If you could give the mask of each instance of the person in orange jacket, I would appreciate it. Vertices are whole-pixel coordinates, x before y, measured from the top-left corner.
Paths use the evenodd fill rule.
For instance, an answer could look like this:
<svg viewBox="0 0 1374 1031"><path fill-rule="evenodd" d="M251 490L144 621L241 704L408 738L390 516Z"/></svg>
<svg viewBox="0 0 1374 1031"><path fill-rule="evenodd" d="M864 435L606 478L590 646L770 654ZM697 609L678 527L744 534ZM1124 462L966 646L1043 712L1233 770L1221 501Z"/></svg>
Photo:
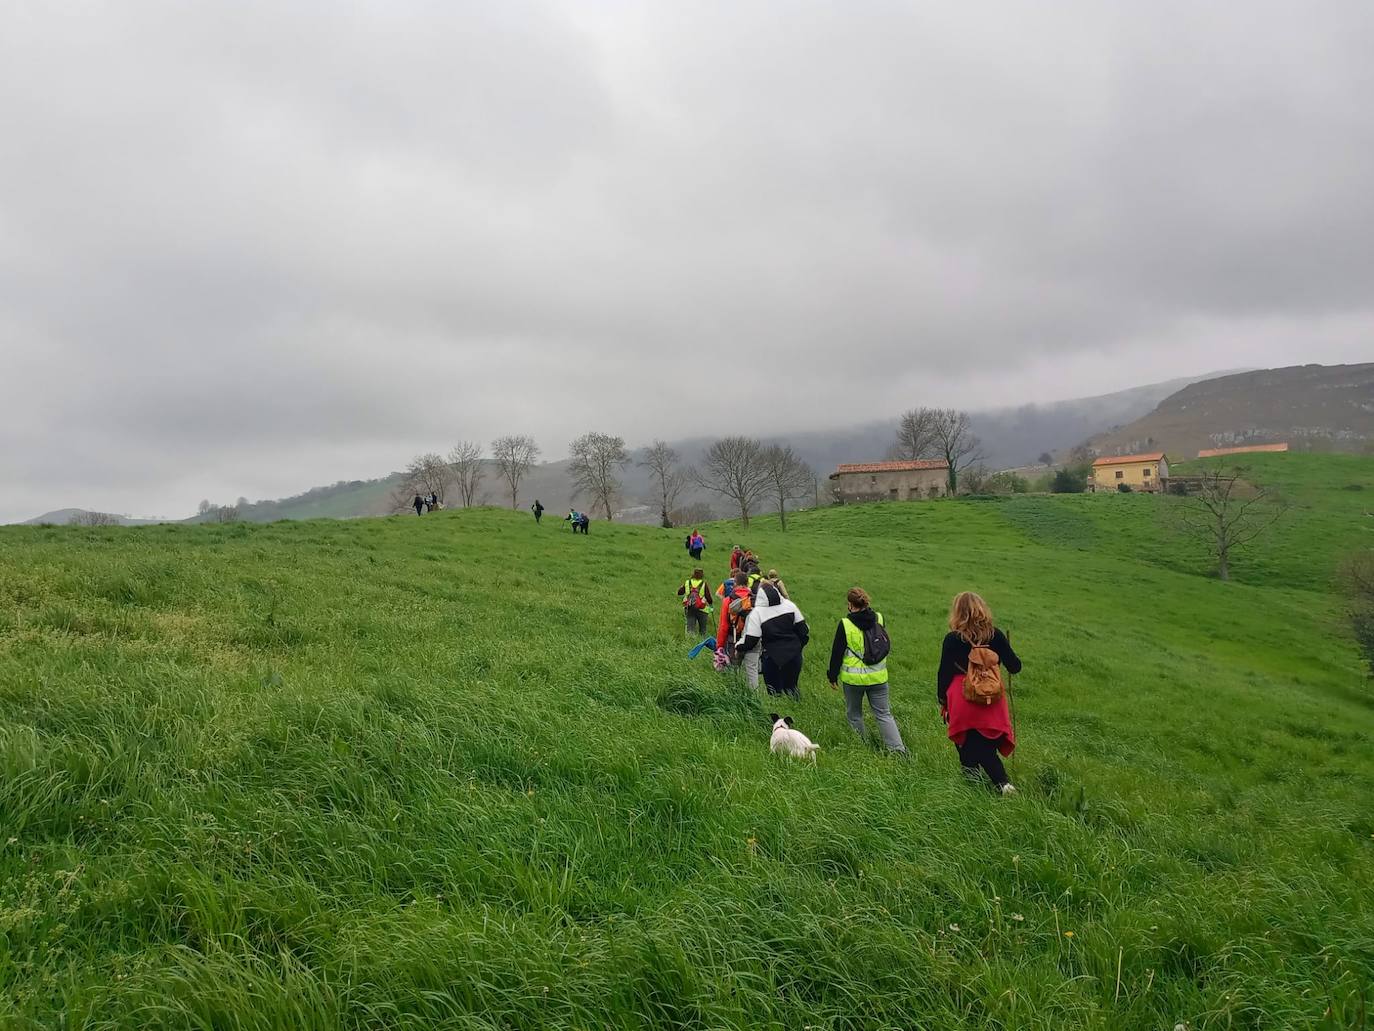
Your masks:
<svg viewBox="0 0 1374 1031"><path fill-rule="evenodd" d="M737 584L729 579L727 589L722 597L721 611L716 638L716 647L718 652L723 650L732 656L736 644L742 639L747 613L732 618L731 603L738 599L751 600L751 593L746 583L742 581Z"/></svg>

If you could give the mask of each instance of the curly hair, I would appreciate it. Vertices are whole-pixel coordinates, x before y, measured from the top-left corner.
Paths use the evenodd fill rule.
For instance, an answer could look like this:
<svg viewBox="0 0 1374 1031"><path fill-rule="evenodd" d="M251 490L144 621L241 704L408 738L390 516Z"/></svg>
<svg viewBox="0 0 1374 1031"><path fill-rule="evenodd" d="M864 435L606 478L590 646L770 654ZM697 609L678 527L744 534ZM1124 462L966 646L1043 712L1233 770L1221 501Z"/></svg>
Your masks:
<svg viewBox="0 0 1374 1031"><path fill-rule="evenodd" d="M949 627L967 643L974 646L985 645L991 640L994 630L993 616L985 601L976 593L965 591L955 596L951 605L949 620Z"/></svg>

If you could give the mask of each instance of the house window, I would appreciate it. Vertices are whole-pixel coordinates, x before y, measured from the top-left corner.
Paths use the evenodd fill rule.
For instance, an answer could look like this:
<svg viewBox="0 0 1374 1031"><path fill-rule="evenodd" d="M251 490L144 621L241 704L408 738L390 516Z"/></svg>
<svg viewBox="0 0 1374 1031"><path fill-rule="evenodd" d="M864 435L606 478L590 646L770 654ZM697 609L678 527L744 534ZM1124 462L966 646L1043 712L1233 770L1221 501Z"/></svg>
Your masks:
<svg viewBox="0 0 1374 1031"><path fill-rule="evenodd" d="M1147 467L1143 471L1143 477L1148 479L1151 475L1151 469Z"/></svg>
<svg viewBox="0 0 1374 1031"><path fill-rule="evenodd" d="M1115 470L1115 478L1119 480L1124 478L1124 470Z"/></svg>
<svg viewBox="0 0 1374 1031"><path fill-rule="evenodd" d="M888 491L892 499L897 499L899 494L898 488L892 488Z"/></svg>
<svg viewBox="0 0 1374 1031"><path fill-rule="evenodd" d="M876 477L875 475L870 477L870 483L874 485L876 485Z"/></svg>

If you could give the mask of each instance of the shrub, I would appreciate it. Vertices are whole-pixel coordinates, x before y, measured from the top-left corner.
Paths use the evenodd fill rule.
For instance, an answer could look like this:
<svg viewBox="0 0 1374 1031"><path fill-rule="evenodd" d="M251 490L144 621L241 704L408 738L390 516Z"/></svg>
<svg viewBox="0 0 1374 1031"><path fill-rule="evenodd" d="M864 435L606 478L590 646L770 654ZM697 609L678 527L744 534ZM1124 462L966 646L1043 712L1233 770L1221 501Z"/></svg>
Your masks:
<svg viewBox="0 0 1374 1031"><path fill-rule="evenodd" d="M1030 486L1026 478L1010 471L1000 471L988 477L983 489L988 493L997 494L1014 494L1027 493Z"/></svg>
<svg viewBox="0 0 1374 1031"><path fill-rule="evenodd" d="M1117 484L1117 489L1119 493L1132 493L1132 488L1130 484L1122 482Z"/></svg>
<svg viewBox="0 0 1374 1031"><path fill-rule="evenodd" d="M1057 470L1051 482L1050 490L1054 493L1083 493L1086 489L1086 475L1078 469L1066 467Z"/></svg>

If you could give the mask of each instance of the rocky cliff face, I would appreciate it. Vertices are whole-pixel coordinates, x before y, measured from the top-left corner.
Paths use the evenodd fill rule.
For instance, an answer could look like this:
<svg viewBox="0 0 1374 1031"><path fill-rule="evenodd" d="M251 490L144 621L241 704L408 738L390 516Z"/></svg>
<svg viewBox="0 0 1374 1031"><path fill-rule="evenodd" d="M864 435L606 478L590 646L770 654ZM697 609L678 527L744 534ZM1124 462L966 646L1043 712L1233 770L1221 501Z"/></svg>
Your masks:
<svg viewBox="0 0 1374 1031"><path fill-rule="evenodd" d="M1190 458L1204 448L1287 442L1295 450L1332 450L1358 452L1374 449L1374 363L1336 366L1307 365L1236 374L1191 384L1165 399L1151 413L1128 425L1092 438L1087 444L1095 454L1114 454L1163 449L1175 458Z"/></svg>

